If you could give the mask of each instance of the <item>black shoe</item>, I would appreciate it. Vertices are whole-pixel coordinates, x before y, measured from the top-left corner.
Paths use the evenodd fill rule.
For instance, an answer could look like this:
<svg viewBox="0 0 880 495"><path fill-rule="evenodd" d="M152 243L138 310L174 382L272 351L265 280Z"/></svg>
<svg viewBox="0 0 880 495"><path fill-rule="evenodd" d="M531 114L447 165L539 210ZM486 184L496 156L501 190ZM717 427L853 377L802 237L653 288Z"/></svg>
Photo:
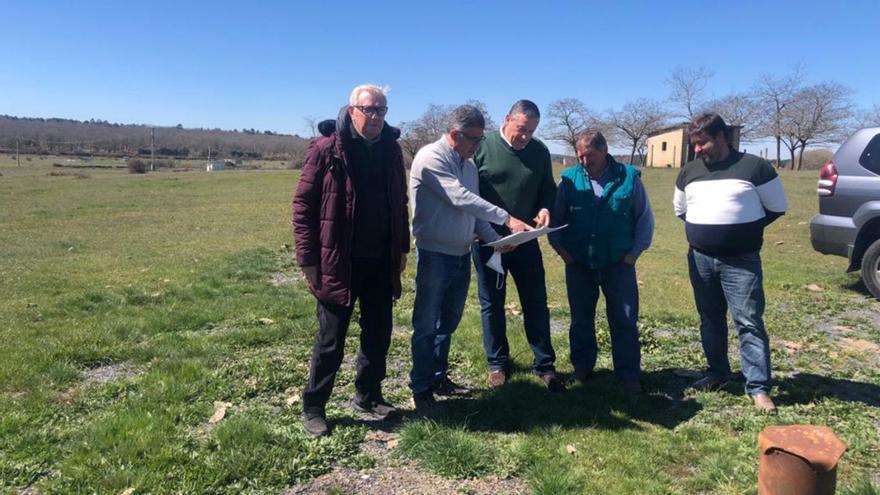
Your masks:
<svg viewBox="0 0 880 495"><path fill-rule="evenodd" d="M321 437L327 435L329 432L329 428L326 419L325 411L323 407L318 407L314 408L304 408L302 415L302 420L305 431L310 435L314 437Z"/></svg>
<svg viewBox="0 0 880 495"><path fill-rule="evenodd" d="M564 392L566 388L564 382L553 372L543 374L539 375L543 383L544 383L548 390L555 393Z"/></svg>
<svg viewBox="0 0 880 495"><path fill-rule="evenodd" d="M443 378L433 382L431 387L433 391L433 393L442 396L466 396L470 394L471 390L455 383L445 375Z"/></svg>
<svg viewBox="0 0 880 495"><path fill-rule="evenodd" d="M707 375L693 383L689 388L696 391L707 392L719 390L727 385L730 379L726 378L719 378L719 377L707 374Z"/></svg>
<svg viewBox="0 0 880 495"><path fill-rule="evenodd" d="M570 377L569 383L574 384L578 383L583 384L587 382L593 375L593 371L584 369L579 370L575 370Z"/></svg>
<svg viewBox="0 0 880 495"><path fill-rule="evenodd" d="M430 417L438 413L440 408L439 405L435 399L433 393L430 389L423 392L413 394L413 402L417 413L421 415Z"/></svg>
<svg viewBox="0 0 880 495"><path fill-rule="evenodd" d="M360 412L372 415L380 419L385 420L396 415L398 411L396 408L386 401L385 401L380 394L377 399L362 398L358 393L352 403L352 407L356 410Z"/></svg>

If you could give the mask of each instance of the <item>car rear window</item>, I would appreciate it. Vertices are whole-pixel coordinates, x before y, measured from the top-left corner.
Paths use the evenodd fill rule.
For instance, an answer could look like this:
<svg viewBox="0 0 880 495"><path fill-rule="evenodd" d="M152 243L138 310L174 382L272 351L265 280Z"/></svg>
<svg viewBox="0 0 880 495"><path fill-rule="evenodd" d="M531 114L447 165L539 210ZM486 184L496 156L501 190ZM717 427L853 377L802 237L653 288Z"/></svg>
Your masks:
<svg viewBox="0 0 880 495"><path fill-rule="evenodd" d="M873 137L864 150L859 160L860 165L874 173L880 175L880 134Z"/></svg>

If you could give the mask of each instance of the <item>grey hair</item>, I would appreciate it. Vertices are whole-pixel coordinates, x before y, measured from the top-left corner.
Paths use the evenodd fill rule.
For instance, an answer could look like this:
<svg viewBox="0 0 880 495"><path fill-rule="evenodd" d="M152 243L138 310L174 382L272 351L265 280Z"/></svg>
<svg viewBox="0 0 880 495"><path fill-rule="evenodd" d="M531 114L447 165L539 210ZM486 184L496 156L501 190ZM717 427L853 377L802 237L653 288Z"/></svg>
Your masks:
<svg viewBox="0 0 880 495"><path fill-rule="evenodd" d="M463 132L473 128L485 129L485 120L483 114L477 107L469 105L463 105L454 109L449 116L447 126L447 131L450 132L454 130Z"/></svg>
<svg viewBox="0 0 880 495"><path fill-rule="evenodd" d="M526 116L527 119L540 119L540 112L536 104L529 100L522 99L515 102L508 113L509 116L513 116L521 114Z"/></svg>
<svg viewBox="0 0 880 495"><path fill-rule="evenodd" d="M577 133L575 141L576 145L585 145L600 151L605 151L607 154L608 148L607 141L603 134L597 129L589 128Z"/></svg>
<svg viewBox="0 0 880 495"><path fill-rule="evenodd" d="M353 106L358 104L358 99L361 93L366 92L376 97L382 96L382 98L387 100L387 93L391 90L386 86L379 86L372 84L362 84L355 87L350 94L349 105Z"/></svg>

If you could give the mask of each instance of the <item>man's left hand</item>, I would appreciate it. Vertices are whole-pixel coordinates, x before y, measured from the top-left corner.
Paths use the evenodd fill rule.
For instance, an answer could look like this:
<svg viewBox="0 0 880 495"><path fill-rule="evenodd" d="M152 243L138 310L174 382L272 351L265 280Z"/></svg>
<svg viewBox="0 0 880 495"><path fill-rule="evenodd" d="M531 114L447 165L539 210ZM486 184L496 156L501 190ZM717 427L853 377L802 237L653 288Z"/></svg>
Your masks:
<svg viewBox="0 0 880 495"><path fill-rule="evenodd" d="M635 265L637 258L631 254L627 254L623 259L622 261L627 264L630 265Z"/></svg>
<svg viewBox="0 0 880 495"><path fill-rule="evenodd" d="M542 208L537 215L533 220L538 228L541 228L549 226L550 220L550 214L547 208Z"/></svg>
<svg viewBox="0 0 880 495"><path fill-rule="evenodd" d="M401 273L401 274L405 271L406 267L407 260L407 256L405 253L401 255L400 267L399 273Z"/></svg>

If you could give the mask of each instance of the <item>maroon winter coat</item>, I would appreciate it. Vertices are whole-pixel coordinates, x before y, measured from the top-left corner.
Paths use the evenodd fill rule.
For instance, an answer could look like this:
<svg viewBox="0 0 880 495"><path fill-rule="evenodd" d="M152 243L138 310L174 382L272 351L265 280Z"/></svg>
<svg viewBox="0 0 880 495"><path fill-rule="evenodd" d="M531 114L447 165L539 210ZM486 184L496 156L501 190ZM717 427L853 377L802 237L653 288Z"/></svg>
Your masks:
<svg viewBox="0 0 880 495"><path fill-rule="evenodd" d="M299 266L317 266L319 285L309 287L315 297L325 303L347 305L351 303L351 259L354 212L357 202L351 171L352 164L348 152L352 143L349 119L331 136L314 140L307 153L293 200L293 229L296 251L296 261ZM385 149L384 157L389 179L387 184L391 218L389 254L391 265L390 277L395 300L401 295L401 285L399 268L403 253L408 253L410 244L405 171L401 149L396 140L400 134L386 123L381 135Z"/></svg>

